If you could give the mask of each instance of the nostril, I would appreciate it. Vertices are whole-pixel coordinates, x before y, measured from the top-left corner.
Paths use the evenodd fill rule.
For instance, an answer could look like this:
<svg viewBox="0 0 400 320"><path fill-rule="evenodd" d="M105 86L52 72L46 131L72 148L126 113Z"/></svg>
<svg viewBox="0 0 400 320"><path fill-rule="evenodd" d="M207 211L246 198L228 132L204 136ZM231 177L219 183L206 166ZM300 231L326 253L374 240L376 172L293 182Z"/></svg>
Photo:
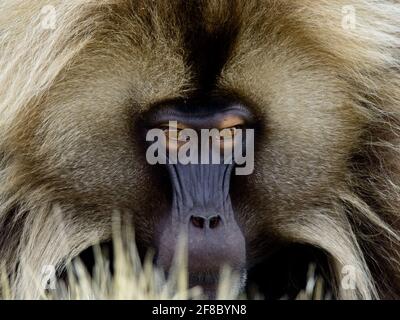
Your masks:
<svg viewBox="0 0 400 320"><path fill-rule="evenodd" d="M191 216L190 220L194 227L195 226L197 228L203 229L204 228L205 220L203 217L199 216Z"/></svg>
<svg viewBox="0 0 400 320"><path fill-rule="evenodd" d="M214 216L209 219L209 227L210 229L214 229L218 227L220 225L221 221L221 217L219 216Z"/></svg>

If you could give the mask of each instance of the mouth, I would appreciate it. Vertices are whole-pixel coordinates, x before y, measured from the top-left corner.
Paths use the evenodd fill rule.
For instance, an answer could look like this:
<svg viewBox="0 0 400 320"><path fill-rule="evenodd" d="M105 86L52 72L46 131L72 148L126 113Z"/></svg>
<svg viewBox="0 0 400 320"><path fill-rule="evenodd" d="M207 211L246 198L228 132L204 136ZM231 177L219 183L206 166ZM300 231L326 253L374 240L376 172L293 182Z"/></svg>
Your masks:
<svg viewBox="0 0 400 320"><path fill-rule="evenodd" d="M334 284L328 254L317 248L308 245L292 244L280 248L267 257L258 260L250 266L248 270L241 270L230 285L231 291L235 291L234 296L255 299L275 300L282 299L334 299ZM217 298L218 289L221 284L221 273L214 270L195 270L187 273L188 288L201 287L204 297L212 300ZM96 259L93 253L93 248L89 247L78 256L91 275L96 265ZM101 245L102 250L109 261L110 275L115 273L113 266L114 254L112 244L108 242Z"/></svg>
<svg viewBox="0 0 400 320"><path fill-rule="evenodd" d="M327 253L320 249L310 245L296 244L292 244L280 248L269 256L259 260L249 268L246 289L246 294L247 298L252 299L262 298L268 300L287 299L291 300L304 298L309 299L330 299L334 298L334 287L332 272L329 262L329 257Z"/></svg>
<svg viewBox="0 0 400 320"><path fill-rule="evenodd" d="M214 299L216 297L216 293L218 288L219 280L219 274L214 272L199 272L195 273L189 273L189 286L190 288L195 287L201 287L206 296L207 296L211 299Z"/></svg>

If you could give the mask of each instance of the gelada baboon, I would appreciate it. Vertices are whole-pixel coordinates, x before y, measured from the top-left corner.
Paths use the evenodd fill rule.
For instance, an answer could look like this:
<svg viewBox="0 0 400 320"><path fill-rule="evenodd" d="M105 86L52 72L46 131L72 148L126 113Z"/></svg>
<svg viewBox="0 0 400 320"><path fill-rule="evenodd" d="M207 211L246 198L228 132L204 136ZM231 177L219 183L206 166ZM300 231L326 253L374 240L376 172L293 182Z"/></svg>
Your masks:
<svg viewBox="0 0 400 320"><path fill-rule="evenodd" d="M232 265L242 276L242 290L255 288L271 298L294 296L303 283L308 264L314 263L336 298L396 298L400 296L400 249L399 245L400 183L400 5L398 1L355 0L350 2L342 0L242 0L167 1L159 0L46 1L3 0L0 7L0 256L21 297L29 290L31 277L22 271L24 264L38 271L45 265L56 265L61 271L64 263L98 242L109 240L113 212L124 212L132 221L140 251L152 248L156 251L155 263L168 268L179 225L189 228L189 277L193 284L200 284L213 291L217 267L224 263ZM183 128L206 129L253 129L255 138L254 173L247 175L230 174L233 165L150 165L146 158L146 132L153 128L164 128L170 121L177 121L176 132Z"/></svg>

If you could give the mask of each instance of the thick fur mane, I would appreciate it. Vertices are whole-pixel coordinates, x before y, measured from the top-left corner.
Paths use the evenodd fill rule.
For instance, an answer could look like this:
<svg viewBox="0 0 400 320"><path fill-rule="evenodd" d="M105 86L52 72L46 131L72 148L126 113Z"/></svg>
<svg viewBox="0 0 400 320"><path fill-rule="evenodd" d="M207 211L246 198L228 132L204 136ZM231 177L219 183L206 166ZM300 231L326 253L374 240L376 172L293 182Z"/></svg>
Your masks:
<svg viewBox="0 0 400 320"><path fill-rule="evenodd" d="M126 39L130 39L143 53L156 51L163 57L166 51L178 61L182 35L173 31L183 23L174 13L179 6L180 1L76 0L72 1L40 0L2 0L0 4L0 255L19 297L36 297L37 292L31 292L31 269L40 272L42 266L52 264L62 268L64 263L89 246L110 236L105 227L111 218L95 219L87 224L70 202L78 195L56 192L64 187L52 176L43 176L40 168L52 162L40 155L40 128L49 124L40 117L41 103L60 104L64 96L53 93L61 83L68 82L71 89L80 84L78 79L65 77L65 71L72 75L78 63L90 73L95 67L96 56L109 55L111 59L128 59L124 54ZM340 89L349 96L349 103L363 125L347 169L346 186L334 191L328 212L316 212L313 216L294 216L285 228L292 240L314 245L328 252L335 270L338 298L400 298L400 3L396 0L353 0L357 21L354 29L344 30L342 26L342 8L348 4L343 0L288 0L276 1L204 1L203 15L208 18L204 25L211 30L218 20L237 30L237 39L251 49L251 54L262 55L264 48L252 37L254 28L264 28L266 33L282 34L289 32L295 34L337 73ZM169 84L156 88L146 87L146 81L156 77L159 83L166 82L161 76L155 76L159 69L169 69L171 65L160 65L155 56L153 65L139 65L137 84L137 99L145 105L174 93L190 91L189 76L182 67L175 70L176 79L169 79ZM359 272L356 290L347 291L340 288L341 270L344 265L354 265ZM56 8L57 21L55 30L42 29L42 8L50 4ZM102 48L102 40L107 37L114 37L115 47ZM236 52L232 62L240 67L246 53ZM131 25L128 33L118 27ZM229 70L224 70L228 82L230 78ZM62 165L62 159L53 159L57 164ZM264 21L266 16L271 17L270 21Z"/></svg>

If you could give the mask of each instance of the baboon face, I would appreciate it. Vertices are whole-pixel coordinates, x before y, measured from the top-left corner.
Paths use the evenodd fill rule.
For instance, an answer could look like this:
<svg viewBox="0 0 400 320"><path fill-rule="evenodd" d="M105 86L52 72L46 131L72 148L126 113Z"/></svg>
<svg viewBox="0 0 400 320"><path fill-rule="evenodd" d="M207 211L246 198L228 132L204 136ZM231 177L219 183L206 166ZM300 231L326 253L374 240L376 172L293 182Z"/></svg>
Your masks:
<svg viewBox="0 0 400 320"><path fill-rule="evenodd" d="M268 31L251 26L250 14L239 24L235 11L226 8L227 24L221 24L215 15L189 8L183 13L172 7L151 26L144 24L136 11L123 10L123 22L111 26L114 30L84 50L50 93L38 112L32 146L43 160L43 176L50 176L57 182L59 195L64 203L77 208L85 218L96 220L97 215L109 216L116 209L133 213L139 243L144 247L155 247L157 262L168 269L175 248L179 230L187 228L189 240L189 265L193 284L214 287L203 274L217 275L222 264L229 264L245 278L246 271L262 258L266 258L277 248L287 244L298 225L297 218L315 214L329 202L333 188L339 187L346 175L346 162L350 155L358 127L340 82L324 56L307 47L306 39L301 39L295 34L274 29L275 19L267 14L259 19L269 26ZM225 165L171 165L155 167L146 162L146 131L152 128L162 128L170 121L177 121L178 126L195 129L253 128L255 132L255 171L246 177L225 174L232 169ZM167 21L167 13L179 20L180 15L186 15L187 22L194 16L194 23L172 25ZM112 32L118 32L122 36L114 37Z"/></svg>
<svg viewBox="0 0 400 320"><path fill-rule="evenodd" d="M316 258L326 276L333 270L344 227L338 194L347 190L353 157L360 145L360 134L365 124L352 99L350 85L342 76L340 62L312 32L312 28L291 2L206 1L197 5L184 1L175 1L168 4L156 1L122 1L108 7L107 13L99 9L93 15L102 17L93 34L68 63L35 108L21 114L25 125L18 133L25 165L33 167L35 175L48 185L54 200L86 228L98 231L101 239L106 241L109 234L106 230L113 212L125 212L133 219L138 245L145 251L152 247L156 254L155 262L168 270L180 230L186 230L189 241L189 271L192 284L201 284L213 293L219 268L226 263L241 275L241 287L253 285L274 297L287 293L296 294L295 288L287 288L289 268L300 268L300 287L308 262ZM202 129L227 129L234 133L238 129L254 129L254 171L247 175L235 175L236 164L150 164L145 155L150 143L145 138L151 128L165 131L167 146L172 134L188 128L198 132ZM282 279L266 279L271 270L279 274ZM177 127L165 129L169 121L175 121Z"/></svg>

